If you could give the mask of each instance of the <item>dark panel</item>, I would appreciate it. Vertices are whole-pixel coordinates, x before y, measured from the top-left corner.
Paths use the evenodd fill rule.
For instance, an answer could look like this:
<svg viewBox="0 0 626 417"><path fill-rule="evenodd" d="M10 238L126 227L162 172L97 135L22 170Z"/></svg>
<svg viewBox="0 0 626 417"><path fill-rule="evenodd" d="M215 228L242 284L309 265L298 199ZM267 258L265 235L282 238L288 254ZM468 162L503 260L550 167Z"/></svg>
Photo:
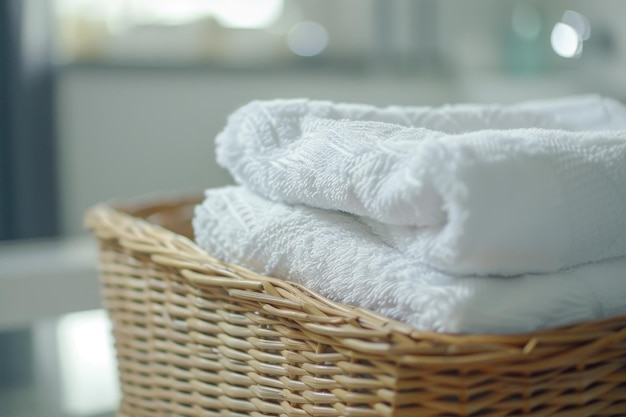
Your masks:
<svg viewBox="0 0 626 417"><path fill-rule="evenodd" d="M12 81L14 77L12 70L11 62L15 61L13 45L16 41L11 37L15 30L12 24L15 20L11 1L0 1L0 8L0 240L10 239L14 234L11 227L12 209L12 188L11 149L10 145L13 126L13 113L11 109Z"/></svg>
<svg viewBox="0 0 626 417"><path fill-rule="evenodd" d="M0 66L0 92L2 99L0 121L0 194L2 210L0 214L0 239L14 239L52 236L58 233L58 211L56 169L54 111L54 68L52 62L51 28L53 20L50 12L51 2L43 2L36 0L6 0L0 3Z"/></svg>

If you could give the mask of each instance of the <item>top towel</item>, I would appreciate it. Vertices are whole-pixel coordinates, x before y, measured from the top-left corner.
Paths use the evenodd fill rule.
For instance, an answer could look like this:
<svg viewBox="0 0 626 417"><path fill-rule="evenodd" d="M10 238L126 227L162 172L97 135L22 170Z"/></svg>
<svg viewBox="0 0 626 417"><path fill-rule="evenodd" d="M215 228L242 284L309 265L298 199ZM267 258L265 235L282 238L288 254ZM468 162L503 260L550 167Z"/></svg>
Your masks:
<svg viewBox="0 0 626 417"><path fill-rule="evenodd" d="M272 200L342 211L361 216L387 243L439 270L458 275L511 275L547 272L626 254L626 129L626 109L614 100L594 96L508 105L461 105L438 107L380 107L302 100L255 101L232 114L225 128L217 137L217 161L231 172L237 182Z"/></svg>

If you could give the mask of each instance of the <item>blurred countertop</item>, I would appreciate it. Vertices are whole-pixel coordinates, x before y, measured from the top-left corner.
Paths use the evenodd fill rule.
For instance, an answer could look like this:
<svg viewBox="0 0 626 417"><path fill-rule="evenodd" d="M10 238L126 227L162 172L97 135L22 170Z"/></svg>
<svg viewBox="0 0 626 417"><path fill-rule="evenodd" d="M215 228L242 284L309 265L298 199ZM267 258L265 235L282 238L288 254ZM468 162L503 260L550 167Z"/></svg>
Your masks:
<svg viewBox="0 0 626 417"><path fill-rule="evenodd" d="M101 307L97 269L97 257L96 242L89 236L50 240L7 242L0 244L0 330L18 327L43 318L77 311L93 309Z"/></svg>

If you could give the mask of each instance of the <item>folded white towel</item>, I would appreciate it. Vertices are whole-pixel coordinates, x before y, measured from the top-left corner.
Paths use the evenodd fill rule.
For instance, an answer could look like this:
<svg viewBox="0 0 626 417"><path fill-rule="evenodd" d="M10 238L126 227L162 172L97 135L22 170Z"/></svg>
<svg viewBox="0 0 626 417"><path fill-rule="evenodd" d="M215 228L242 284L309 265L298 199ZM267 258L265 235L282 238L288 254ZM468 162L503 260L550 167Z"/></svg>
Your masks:
<svg viewBox="0 0 626 417"><path fill-rule="evenodd" d="M205 201L196 208L193 224L199 246L220 259L246 266L260 273L290 280L304 285L334 300L366 308L407 323L418 329L460 333L515 333L622 314L626 314L625 258L610 260L544 276L528 275L507 280L487 277L466 277L461 279L438 272L402 254L378 239L367 226L351 215L303 206L290 206L265 200L239 186L208 190Z"/></svg>
<svg viewBox="0 0 626 417"><path fill-rule="evenodd" d="M218 162L229 170L238 182L273 200L343 211L363 216L383 239L406 254L448 273L513 275L532 272L547 272L626 254L626 131L578 131L524 127L536 125L551 127L573 124L576 115L599 106L604 109L586 122L592 129L623 124L620 104L605 98L593 98L504 106L449 106L445 108L397 108L377 109L373 107L293 100L252 103L235 112L217 139Z"/></svg>

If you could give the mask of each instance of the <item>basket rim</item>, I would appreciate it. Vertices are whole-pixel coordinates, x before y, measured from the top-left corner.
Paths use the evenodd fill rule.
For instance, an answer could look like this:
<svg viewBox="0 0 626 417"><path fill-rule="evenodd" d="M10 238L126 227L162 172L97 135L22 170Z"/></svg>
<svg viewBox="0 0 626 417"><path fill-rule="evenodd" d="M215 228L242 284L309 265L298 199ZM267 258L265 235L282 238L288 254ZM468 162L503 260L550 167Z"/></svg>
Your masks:
<svg viewBox="0 0 626 417"><path fill-rule="evenodd" d="M556 346L569 346L558 357L560 361L576 361L576 357L585 356L626 340L626 315L576 323L518 334L460 334L418 330L406 324L365 309L333 301L304 286L276 278L261 275L241 266L227 263L214 258L188 238L148 220L151 215L167 210L173 210L198 204L203 200L200 193L161 194L131 199L121 199L95 205L86 212L83 223L101 241L113 240L126 249L146 255L157 264L177 268L182 276L194 287L219 286L226 288L232 296L253 299L269 314L282 314L304 322L307 331L342 340L343 345L362 355L376 357L393 355L392 359L399 364L423 364L431 366L470 365L508 361L517 356L522 369L527 369L529 362L538 369L546 365L546 361L555 362L555 355L545 355L545 349L554 351ZM347 349L345 354L352 355Z"/></svg>

